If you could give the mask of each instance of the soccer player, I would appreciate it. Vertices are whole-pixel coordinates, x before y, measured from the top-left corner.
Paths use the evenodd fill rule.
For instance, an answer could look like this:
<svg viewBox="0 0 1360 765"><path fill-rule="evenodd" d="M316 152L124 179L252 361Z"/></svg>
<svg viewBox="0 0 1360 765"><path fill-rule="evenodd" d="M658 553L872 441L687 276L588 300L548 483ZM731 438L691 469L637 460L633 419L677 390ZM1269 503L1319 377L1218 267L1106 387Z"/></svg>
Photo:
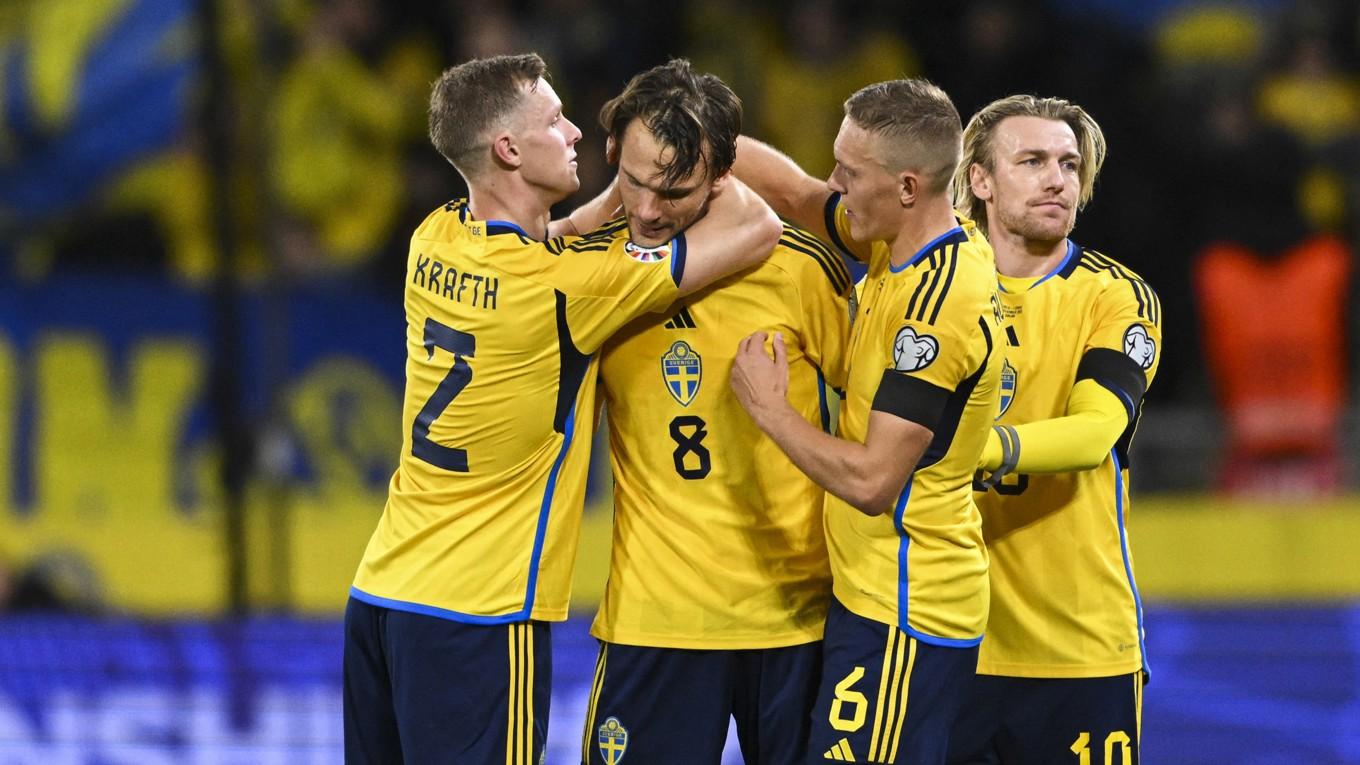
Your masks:
<svg viewBox="0 0 1360 765"><path fill-rule="evenodd" d="M599 346L626 322L765 257L779 237L779 221L749 190L730 184L713 201L704 222L656 246L642 248L622 238L599 235L546 239L550 205L576 189L575 146L582 133L565 117L537 54L472 60L445 71L433 86L430 110L431 141L465 178L471 194L433 211L412 236L405 288L407 360L402 449L385 508L356 573L346 613L344 671L345 747L348 762L540 763L546 736L551 670L548 622L565 619L590 445Z"/></svg>
<svg viewBox="0 0 1360 765"><path fill-rule="evenodd" d="M824 671L814 710L809 753L812 762L943 764L948 734L973 676L987 612L987 560L970 482L996 410L1001 363L994 266L990 248L971 222L955 216L949 184L960 156L961 122L946 93L922 80L896 80L869 86L850 96L834 147L835 168L825 187L769 147L742 139L735 170L784 215L819 232L868 265L852 330L847 387L836 438L810 425L789 405L787 346L776 334L770 359L761 332L743 340L734 366L732 388L753 419L799 467L829 492L824 516L835 592L825 634Z"/></svg>
<svg viewBox="0 0 1360 765"><path fill-rule="evenodd" d="M727 387L736 340L761 328L784 333L790 363L790 402L810 427L829 427L826 386L843 387L844 351L848 339L850 275L840 256L800 229L787 225L771 257L679 302L664 316L647 316L632 323L604 345L601 370L615 488L613 545L608 586L591 632L602 641L585 729L582 762L609 765L627 760L654 765L718 765L733 716L744 758L750 765L784 765L803 759L821 662L821 641L831 583L822 525L823 492L753 425ZM716 76L699 74L681 59L637 75L601 112L626 216L617 233L645 246L664 244L704 216L712 195L728 184L743 112L737 96Z"/></svg>
<svg viewBox="0 0 1360 765"><path fill-rule="evenodd" d="M1088 201L1107 150L1101 128L1082 108L1062 99L1017 95L995 101L972 117L965 132L964 158L955 181L956 197L986 232L995 250L1006 344L999 415L983 453L984 478L976 485L990 559L991 611L972 694L951 740L950 763L1095 763L1133 765L1138 761L1140 714L1145 665L1142 614L1127 538L1129 448L1145 391L1156 371L1161 340L1160 305L1150 285L1118 262L1069 239L1078 209Z"/></svg>

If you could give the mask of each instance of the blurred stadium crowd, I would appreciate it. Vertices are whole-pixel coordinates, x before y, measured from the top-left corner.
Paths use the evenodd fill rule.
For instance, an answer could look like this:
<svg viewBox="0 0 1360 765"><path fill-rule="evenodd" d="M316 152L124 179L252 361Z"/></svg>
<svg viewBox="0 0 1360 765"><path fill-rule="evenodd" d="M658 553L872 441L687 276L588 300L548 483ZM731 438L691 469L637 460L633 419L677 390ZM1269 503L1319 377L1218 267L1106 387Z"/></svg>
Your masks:
<svg viewBox="0 0 1360 765"><path fill-rule="evenodd" d="M1165 311L1165 352L1134 446L1139 513L1133 521L1147 592L1196 607L1158 610L1148 634L1164 680L1148 704L1163 762L1356 762L1357 609L1200 611L1217 599L1355 601L1354 505L1344 497L1360 482L1355 255L1360 247L1360 4L1352 0L976 0L971 2L615 0L1 0L0 5L0 611L65 608L75 619L0 619L0 760L50 762L69 745L146 762L146 740L178 757L203 742L248 762L334 762L338 737L338 626L287 614L334 616L384 497L399 438L403 272L411 229L432 209L466 190L425 137L429 85L443 68L474 56L533 50L544 55L568 115L586 131L580 154L581 203L611 177L595 113L634 73L678 55L723 77L745 101L745 131L784 149L813 174L827 174L844 97L866 83L907 75L928 77L950 93L964 119L992 99L1020 91L1064 97L1085 106L1106 130L1111 156L1073 238L1129 264L1157 289ZM594 647L580 628L561 671L580 674L560 686L585 697ZM168 625L141 617L215 615L243 607L283 618ZM1285 498L1283 513L1239 513L1213 491ZM608 512L596 495L586 532L608 542ZM132 614L126 621L81 622L80 613ZM554 722L569 752L577 721ZM1342 496L1309 506L1298 497Z"/></svg>
<svg viewBox="0 0 1360 765"><path fill-rule="evenodd" d="M1355 334L1350 276L1360 208L1360 6L1343 0L1205 2L1116 0L982 1L970 3L714 2L547 0L421 3L368 0L219 0L211 27L191 0L14 0L0 9L0 245L6 277L31 282L70 272L158 273L199 288L211 284L225 248L244 282L368 291L395 301L410 229L433 207L461 192L461 181L427 144L424 115L430 82L441 68L472 56L537 49L549 63L570 117L590 128L600 105L633 73L679 54L720 75L744 98L747 131L784 149L812 173L827 173L842 98L864 83L903 75L928 77L947 89L965 117L990 99L1017 91L1063 96L1084 105L1106 126L1112 151L1097 197L1075 235L1130 263L1159 290L1167 314L1168 343L1147 426L1156 431L1157 411L1198 411L1218 402L1238 462L1281 455L1312 455L1302 482L1327 488L1345 480L1339 441ZM599 129L587 130L580 169L583 200L609 177ZM1266 326L1253 318L1309 311ZM1229 464L1219 483L1238 482ZM221 57L205 55L212 36Z"/></svg>

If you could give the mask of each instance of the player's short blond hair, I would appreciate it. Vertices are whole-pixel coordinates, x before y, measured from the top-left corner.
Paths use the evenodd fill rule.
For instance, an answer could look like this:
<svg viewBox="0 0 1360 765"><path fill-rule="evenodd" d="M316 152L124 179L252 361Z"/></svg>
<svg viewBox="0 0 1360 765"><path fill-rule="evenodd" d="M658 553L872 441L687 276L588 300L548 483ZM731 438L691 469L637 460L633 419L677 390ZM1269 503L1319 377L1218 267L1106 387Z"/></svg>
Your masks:
<svg viewBox="0 0 1360 765"><path fill-rule="evenodd" d="M494 131L507 125L524 100L526 83L531 91L546 74L546 64L536 53L514 55L503 55L471 60L445 70L432 87L429 109L429 136L435 148L466 178L480 174L489 163L488 141Z"/></svg>
<svg viewBox="0 0 1360 765"><path fill-rule="evenodd" d="M896 173L909 168L920 171L926 182L926 190L931 193L947 192L961 155L961 121L957 111L947 94L937 86L924 79L897 79L869 85L852 94L844 103L845 115L856 125L878 138L879 162L890 172Z"/></svg>
<svg viewBox="0 0 1360 765"><path fill-rule="evenodd" d="M995 170L994 141L997 126L1007 118L1025 116L1064 122L1073 130L1081 157L1078 173L1081 187L1078 202L1079 210L1092 198L1094 184L1105 159L1107 150L1105 138L1099 124L1081 107L1062 98L1042 98L1031 95L1014 95L991 102L972 117L963 132L963 158L954 177L955 205L976 222L982 232L987 233L986 203L974 195L971 187L970 170L973 165L979 165L990 174Z"/></svg>

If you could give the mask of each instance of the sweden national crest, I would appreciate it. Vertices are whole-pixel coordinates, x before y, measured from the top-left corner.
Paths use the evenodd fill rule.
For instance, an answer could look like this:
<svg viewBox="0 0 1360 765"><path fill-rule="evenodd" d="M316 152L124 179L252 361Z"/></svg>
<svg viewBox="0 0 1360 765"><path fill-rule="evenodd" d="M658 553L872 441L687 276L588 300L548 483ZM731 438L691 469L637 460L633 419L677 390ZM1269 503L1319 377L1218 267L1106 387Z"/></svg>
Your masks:
<svg viewBox="0 0 1360 765"><path fill-rule="evenodd" d="M998 419L1006 413L1016 394L1018 382L1018 373L1008 360L1004 360L1000 380L1000 391Z"/></svg>
<svg viewBox="0 0 1360 765"><path fill-rule="evenodd" d="M702 358L684 341L676 341L662 357L661 361L663 378L668 390L678 403L685 407L693 401L700 386L702 375Z"/></svg>
<svg viewBox="0 0 1360 765"><path fill-rule="evenodd" d="M618 765L623 761L626 751L629 734L627 730L616 718L611 716L598 728L598 745L603 761L608 765Z"/></svg>

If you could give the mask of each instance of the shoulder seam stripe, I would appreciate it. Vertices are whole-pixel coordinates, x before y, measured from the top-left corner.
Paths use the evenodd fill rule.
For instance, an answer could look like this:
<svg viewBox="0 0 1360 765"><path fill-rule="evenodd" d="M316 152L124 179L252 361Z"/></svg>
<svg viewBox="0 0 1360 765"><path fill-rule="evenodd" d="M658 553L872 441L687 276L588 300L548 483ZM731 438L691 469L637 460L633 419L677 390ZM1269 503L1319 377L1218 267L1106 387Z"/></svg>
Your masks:
<svg viewBox="0 0 1360 765"><path fill-rule="evenodd" d="M948 270L943 287L933 309L929 322L932 325L936 323L942 307L949 292L955 274L958 261L958 254L959 244L955 242L946 258L949 263Z"/></svg>
<svg viewBox="0 0 1360 765"><path fill-rule="evenodd" d="M924 321L926 316L927 312L936 300L942 297L942 294L937 296L936 290L940 285L944 272L943 266L948 258L947 254L941 250L937 250L930 255L928 272L934 275L914 318L918 321Z"/></svg>
<svg viewBox="0 0 1360 765"><path fill-rule="evenodd" d="M779 244L791 250L797 251L809 256L818 264L837 294L843 293L849 286L848 274L842 275L831 265L830 254L826 252L819 252L800 243L780 238Z"/></svg>
<svg viewBox="0 0 1360 765"><path fill-rule="evenodd" d="M825 253L829 261L844 278L847 284L850 280L850 272L839 253L831 247L806 231L785 225L784 235L809 246L820 253Z"/></svg>
<svg viewBox="0 0 1360 765"><path fill-rule="evenodd" d="M910 298L907 310L903 318L909 320L916 311L917 301L921 294L930 276L930 272L927 271L922 274L917 287Z"/></svg>
<svg viewBox="0 0 1360 765"><path fill-rule="evenodd" d="M1155 292L1146 281L1104 256L1089 250L1084 250L1081 266L1095 273L1108 272L1115 278L1128 281L1139 306L1138 315L1160 327L1160 301Z"/></svg>

